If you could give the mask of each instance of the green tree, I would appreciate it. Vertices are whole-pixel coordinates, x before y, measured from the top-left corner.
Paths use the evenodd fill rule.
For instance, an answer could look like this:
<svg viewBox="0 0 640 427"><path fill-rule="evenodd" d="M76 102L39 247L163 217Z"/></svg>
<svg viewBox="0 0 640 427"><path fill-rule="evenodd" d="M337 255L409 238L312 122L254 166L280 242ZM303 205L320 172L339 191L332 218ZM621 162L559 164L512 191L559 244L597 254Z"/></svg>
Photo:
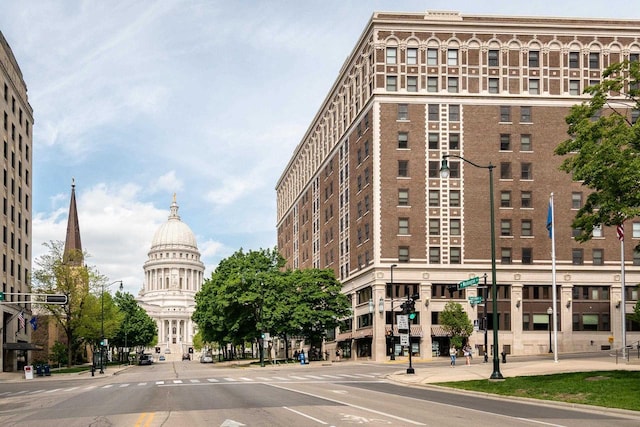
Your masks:
<svg viewBox="0 0 640 427"><path fill-rule="evenodd" d="M454 301L451 301L446 304L444 309L440 314L439 320L444 330L451 335L451 343L457 348L461 348L464 340L472 334L473 330L473 324L464 310L461 304Z"/></svg>
<svg viewBox="0 0 640 427"><path fill-rule="evenodd" d="M640 63L626 61L609 66L603 73L602 82L587 88L585 92L591 95L591 99L573 107L567 118L569 139L563 142L556 148L555 153L567 157L562 161L561 170L571 174L574 180L580 181L591 190L583 206L578 211L572 225L581 232L575 239L587 242L592 236L593 228L597 226L621 225L626 219L637 217L640 213L640 120L632 121L632 110L640 111ZM635 249L640 250L640 244Z"/></svg>
<svg viewBox="0 0 640 427"><path fill-rule="evenodd" d="M52 347L49 357L54 363L58 364L58 367L63 364L68 365L68 350L67 346L59 341L56 341Z"/></svg>
<svg viewBox="0 0 640 427"><path fill-rule="evenodd" d="M118 328L113 330L113 334L108 335L113 337L112 344L119 348L137 347L140 351L146 347L154 346L157 342L157 336L158 332L156 323L137 302L132 294L124 292L116 292L114 299L115 305L121 314L121 320L119 323Z"/></svg>
<svg viewBox="0 0 640 427"><path fill-rule="evenodd" d="M90 289L97 289L106 279L93 267L87 266L84 262L87 256L77 251L72 251L64 255L64 243L60 241L52 241L44 244L50 250L35 261L36 267L33 272L32 279L32 289L35 293L56 294L65 294L69 301L66 305L40 304L45 313L51 316L64 332L67 340L68 352L67 362L68 366L81 359L83 354L80 350L85 342L84 337L78 333L79 329L84 328L83 323L94 320L87 315L88 300L92 298L90 294Z"/></svg>
<svg viewBox="0 0 640 427"><path fill-rule="evenodd" d="M98 351L100 341L103 336L102 332L104 328L104 337L111 340L120 327L123 315L118 307L114 304L114 300L111 294L106 290L102 296L99 294L103 291L101 285L98 289L98 294L91 293L84 299L83 314L83 319L79 324L76 332L78 336L83 338L85 342L91 344L94 354Z"/></svg>

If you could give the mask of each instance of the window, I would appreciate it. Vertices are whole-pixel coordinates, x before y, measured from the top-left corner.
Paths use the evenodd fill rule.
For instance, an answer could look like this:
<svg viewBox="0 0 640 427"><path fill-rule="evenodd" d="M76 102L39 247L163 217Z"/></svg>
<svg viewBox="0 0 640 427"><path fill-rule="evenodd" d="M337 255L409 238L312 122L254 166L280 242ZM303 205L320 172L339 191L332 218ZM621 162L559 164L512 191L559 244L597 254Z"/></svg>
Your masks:
<svg viewBox="0 0 640 427"><path fill-rule="evenodd" d="M450 264L460 264L461 262L461 249L458 247L451 247L450 249L449 256Z"/></svg>
<svg viewBox="0 0 640 427"><path fill-rule="evenodd" d="M522 191L521 194L521 208L531 208L532 206L532 193L529 191Z"/></svg>
<svg viewBox="0 0 640 427"><path fill-rule="evenodd" d="M449 105L449 121L451 121L455 122L460 121L460 105Z"/></svg>
<svg viewBox="0 0 640 427"><path fill-rule="evenodd" d="M500 235L503 236L511 236L512 234L511 221L510 219L501 219L501 228Z"/></svg>
<svg viewBox="0 0 640 427"><path fill-rule="evenodd" d="M592 234L593 237L603 237L603 235L602 226L598 225L597 225L593 227Z"/></svg>
<svg viewBox="0 0 640 427"><path fill-rule="evenodd" d="M603 265L603 249L593 249L592 254L592 259L593 265Z"/></svg>
<svg viewBox="0 0 640 427"><path fill-rule="evenodd" d="M569 52L569 68L576 69L580 67L579 62L580 57L580 53L578 52Z"/></svg>
<svg viewBox="0 0 640 427"><path fill-rule="evenodd" d="M500 207L507 208L511 207L511 192L509 191L501 191L500 202Z"/></svg>
<svg viewBox="0 0 640 427"><path fill-rule="evenodd" d="M436 48L428 48L427 51L427 65L438 65L438 49Z"/></svg>
<svg viewBox="0 0 640 427"><path fill-rule="evenodd" d="M632 109L631 112L631 123L632 125L636 123L640 117L640 110L636 109ZM640 88L636 88L636 89L640 89Z"/></svg>
<svg viewBox="0 0 640 427"><path fill-rule="evenodd" d="M635 238L640 238L640 222L633 222L632 225L632 237Z"/></svg>
<svg viewBox="0 0 640 427"><path fill-rule="evenodd" d="M582 193L580 192L573 192L572 195L572 209L579 209L581 208L583 203L582 198Z"/></svg>
<svg viewBox="0 0 640 427"><path fill-rule="evenodd" d="M429 250L429 262L432 264L436 264L440 263L440 248L438 247L430 247Z"/></svg>
<svg viewBox="0 0 640 427"><path fill-rule="evenodd" d="M575 238L579 236L581 234L582 230L581 228L572 228L572 237Z"/></svg>
<svg viewBox="0 0 640 427"><path fill-rule="evenodd" d="M520 108L521 117L520 120L521 123L531 123L532 121L532 114L531 107L527 106L524 106Z"/></svg>
<svg viewBox="0 0 640 427"><path fill-rule="evenodd" d="M570 95L574 95L575 96L580 95L580 82L577 80L570 80L569 85L569 91Z"/></svg>
<svg viewBox="0 0 640 427"><path fill-rule="evenodd" d="M589 53L589 68L592 69L600 69L600 54L597 52L591 52L593 53Z"/></svg>
<svg viewBox="0 0 640 427"><path fill-rule="evenodd" d="M427 91L430 92L438 92L438 78L436 77L427 77Z"/></svg>
<svg viewBox="0 0 640 427"><path fill-rule="evenodd" d="M398 261L401 262L409 262L409 247L403 246L398 248Z"/></svg>
<svg viewBox="0 0 640 427"><path fill-rule="evenodd" d="M531 67L538 67L540 66L539 55L539 51L530 51L529 53L528 62L528 66Z"/></svg>
<svg viewBox="0 0 640 427"><path fill-rule="evenodd" d="M458 150L460 149L460 145L459 134L457 133L450 133L449 136L449 149L452 150Z"/></svg>
<svg viewBox="0 0 640 427"><path fill-rule="evenodd" d="M437 150L439 147L439 134L435 133L429 133L428 136L428 148L433 150Z"/></svg>
<svg viewBox="0 0 640 427"><path fill-rule="evenodd" d="M460 191L458 190L450 190L449 195L449 206L454 207L459 207L461 206L460 201Z"/></svg>
<svg viewBox="0 0 640 427"><path fill-rule="evenodd" d="M407 64L410 65L416 65L417 63L418 48L407 48Z"/></svg>
<svg viewBox="0 0 640 427"><path fill-rule="evenodd" d="M528 219L523 219L521 222L521 236L531 236L533 235L532 230L532 220Z"/></svg>
<svg viewBox="0 0 640 427"><path fill-rule="evenodd" d="M449 176L451 178L460 178L460 162L458 161L451 161L449 164L450 169ZM435 162L438 163L437 170L437 174L439 177L440 162Z"/></svg>
<svg viewBox="0 0 640 427"><path fill-rule="evenodd" d="M429 161L428 164L428 174L429 178L438 178L440 175L440 167L441 163L438 161Z"/></svg>
<svg viewBox="0 0 640 427"><path fill-rule="evenodd" d="M508 134L501 134L500 137L500 151L509 151L511 150L510 139L510 135Z"/></svg>
<svg viewBox="0 0 640 427"><path fill-rule="evenodd" d="M408 104L398 104L397 120L408 120Z"/></svg>
<svg viewBox="0 0 640 427"><path fill-rule="evenodd" d="M456 218L454 219L450 219L449 227L450 229L450 235L454 236L458 236L461 235L461 220Z"/></svg>
<svg viewBox="0 0 640 427"><path fill-rule="evenodd" d="M416 76L408 76L407 79L407 91L410 92L417 92L418 90L418 77Z"/></svg>
<svg viewBox="0 0 640 427"><path fill-rule="evenodd" d="M447 81L448 85L447 89L449 93L458 93L459 90L458 85L458 78L456 77L448 77Z"/></svg>
<svg viewBox="0 0 640 427"><path fill-rule="evenodd" d="M398 192L398 205L401 206L408 206L409 204L409 190L407 189L399 189Z"/></svg>
<svg viewBox="0 0 640 427"><path fill-rule="evenodd" d="M407 149L408 147L408 133L404 132L400 132L398 135L398 148L401 149Z"/></svg>
<svg viewBox="0 0 640 427"><path fill-rule="evenodd" d="M409 233L409 219L407 218L399 218L398 223L398 234L403 235L408 235Z"/></svg>
<svg viewBox="0 0 640 427"><path fill-rule="evenodd" d="M539 87L539 83L540 83L539 79L529 79L529 93L532 94L539 94L540 92Z"/></svg>
<svg viewBox="0 0 640 427"><path fill-rule="evenodd" d="M437 218L430 218L429 221L429 235L440 235L440 220Z"/></svg>
<svg viewBox="0 0 640 427"><path fill-rule="evenodd" d="M522 248L522 264L532 264L532 248Z"/></svg>
<svg viewBox="0 0 640 427"><path fill-rule="evenodd" d="M507 162L504 162L500 164L500 179L512 179L511 164Z"/></svg>
<svg viewBox="0 0 640 427"><path fill-rule="evenodd" d="M428 107L428 120L431 121L438 121L439 119L439 106L436 104L429 104Z"/></svg>
<svg viewBox="0 0 640 427"><path fill-rule="evenodd" d="M397 91L397 76L387 76L386 81L387 91Z"/></svg>
<svg viewBox="0 0 640 427"><path fill-rule="evenodd" d="M511 107L509 106L501 106L500 109L500 122L511 122Z"/></svg>
<svg viewBox="0 0 640 427"><path fill-rule="evenodd" d="M522 134L520 137L520 150L523 152L528 152L532 151L531 139L531 135L529 134Z"/></svg>
<svg viewBox="0 0 640 427"><path fill-rule="evenodd" d="M512 262L512 252L511 248L501 248L501 263L504 264L511 264Z"/></svg>
<svg viewBox="0 0 640 427"><path fill-rule="evenodd" d="M489 93L491 93L495 94L499 93L499 79L497 78L489 78L488 83L488 89Z"/></svg>
<svg viewBox="0 0 640 427"><path fill-rule="evenodd" d="M639 62L640 60L640 54L638 53L630 53L629 56L629 61L632 62Z"/></svg>
<svg viewBox="0 0 640 427"><path fill-rule="evenodd" d="M493 67L499 66L499 50L489 50L488 53L488 66Z"/></svg>
<svg viewBox="0 0 640 427"><path fill-rule="evenodd" d="M386 50L386 63L389 64L396 64L397 62L397 48L395 47L387 47Z"/></svg>
<svg viewBox="0 0 640 427"><path fill-rule="evenodd" d="M533 179L532 174L532 164L530 163L522 163L521 166L521 180L531 180Z"/></svg>
<svg viewBox="0 0 640 427"><path fill-rule="evenodd" d="M404 160L400 160L399 162L398 160L398 176L401 177L407 177L409 176L408 167L409 166L408 161Z"/></svg>
<svg viewBox="0 0 640 427"><path fill-rule="evenodd" d="M369 155L369 141L367 140L366 139L363 145L364 145L364 155L366 159ZM331 163L331 167L333 170L333 166Z"/></svg>
<svg viewBox="0 0 640 427"><path fill-rule="evenodd" d="M581 249L572 249L572 261L573 265L582 265L583 263L583 250Z"/></svg>
<svg viewBox="0 0 640 427"><path fill-rule="evenodd" d="M447 54L447 65L452 66L458 65L458 50L456 49L448 49Z"/></svg>
<svg viewBox="0 0 640 427"><path fill-rule="evenodd" d="M434 207L440 206L439 191L440 190L429 190L429 206L436 206Z"/></svg>

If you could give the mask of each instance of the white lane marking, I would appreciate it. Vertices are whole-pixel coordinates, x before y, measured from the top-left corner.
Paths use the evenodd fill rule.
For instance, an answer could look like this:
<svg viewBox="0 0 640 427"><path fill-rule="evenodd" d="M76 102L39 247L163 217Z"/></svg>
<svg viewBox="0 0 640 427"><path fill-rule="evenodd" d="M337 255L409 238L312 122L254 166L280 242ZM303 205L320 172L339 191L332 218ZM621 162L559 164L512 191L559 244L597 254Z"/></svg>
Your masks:
<svg viewBox="0 0 640 427"><path fill-rule="evenodd" d="M337 379L341 378L338 376L326 374L324 374L321 376L329 378Z"/></svg>
<svg viewBox="0 0 640 427"><path fill-rule="evenodd" d="M236 379L228 377L224 378L225 381L231 382L235 382L236 380Z"/></svg>
<svg viewBox="0 0 640 427"><path fill-rule="evenodd" d="M54 393L54 392L62 390L61 388L57 388L55 389L49 390L44 393Z"/></svg>
<svg viewBox="0 0 640 427"><path fill-rule="evenodd" d="M125 388L129 386L131 384L122 384L118 387L121 388Z"/></svg>
<svg viewBox="0 0 640 427"><path fill-rule="evenodd" d="M176 384L181 384L184 382L181 380L173 380L173 383Z"/></svg>
<svg viewBox="0 0 640 427"><path fill-rule="evenodd" d="M293 409L283 406L282 408L290 411L294 413L316 422L324 425L328 424L328 423L316 418Z"/></svg>
<svg viewBox="0 0 640 427"><path fill-rule="evenodd" d="M282 381L289 381L289 379L288 378L275 376L276 377L272 377L272 379L274 379Z"/></svg>
<svg viewBox="0 0 640 427"><path fill-rule="evenodd" d="M82 389L88 391L93 389L98 387L95 385L91 385L93 386L84 387L86 388Z"/></svg>
<svg viewBox="0 0 640 427"><path fill-rule="evenodd" d="M148 383L144 382L140 382L142 383L139 383L136 385L140 386L144 386Z"/></svg>
<svg viewBox="0 0 640 427"><path fill-rule="evenodd" d="M305 377L290 375L289 378L297 379L298 380L302 380L306 379Z"/></svg>
<svg viewBox="0 0 640 427"><path fill-rule="evenodd" d="M29 393L31 395L41 393L45 391L45 389L41 389L39 390L33 391Z"/></svg>
<svg viewBox="0 0 640 427"><path fill-rule="evenodd" d="M162 381L156 381L155 384L158 385L162 385L166 382Z"/></svg>
<svg viewBox="0 0 640 427"><path fill-rule="evenodd" d="M266 377L256 377L257 380L264 381L269 381L270 379Z"/></svg>
<svg viewBox="0 0 640 427"><path fill-rule="evenodd" d="M208 382L213 382L211 383L218 382L219 382L219 380L210 378L211 379L207 379Z"/></svg>
<svg viewBox="0 0 640 427"><path fill-rule="evenodd" d="M190 382L193 383L200 383L200 380L196 379L191 379Z"/></svg>
<svg viewBox="0 0 640 427"><path fill-rule="evenodd" d="M250 382L248 381L253 381L252 379L245 377L241 377L238 379L245 381Z"/></svg>
<svg viewBox="0 0 640 427"><path fill-rule="evenodd" d="M308 378L319 380L322 380L323 378L319 376L311 375L307 375Z"/></svg>
<svg viewBox="0 0 640 427"><path fill-rule="evenodd" d="M80 387L72 387L67 389L63 390L66 392L69 392L77 389Z"/></svg>

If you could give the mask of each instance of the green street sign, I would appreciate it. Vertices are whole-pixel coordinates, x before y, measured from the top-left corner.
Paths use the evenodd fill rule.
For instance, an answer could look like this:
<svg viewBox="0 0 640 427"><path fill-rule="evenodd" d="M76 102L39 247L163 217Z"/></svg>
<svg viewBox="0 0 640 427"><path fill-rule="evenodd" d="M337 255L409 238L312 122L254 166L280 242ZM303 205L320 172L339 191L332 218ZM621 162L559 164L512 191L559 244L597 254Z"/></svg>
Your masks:
<svg viewBox="0 0 640 427"><path fill-rule="evenodd" d="M479 282L480 278L478 277L474 277L463 281L458 284L458 289L463 289L467 287L477 285Z"/></svg>
<svg viewBox="0 0 640 427"><path fill-rule="evenodd" d="M5 296L4 292L0 292L0 301L4 301L5 297Z"/></svg>
<svg viewBox="0 0 640 427"><path fill-rule="evenodd" d="M483 297L481 296L472 296L467 298L471 304L478 304L483 302Z"/></svg>

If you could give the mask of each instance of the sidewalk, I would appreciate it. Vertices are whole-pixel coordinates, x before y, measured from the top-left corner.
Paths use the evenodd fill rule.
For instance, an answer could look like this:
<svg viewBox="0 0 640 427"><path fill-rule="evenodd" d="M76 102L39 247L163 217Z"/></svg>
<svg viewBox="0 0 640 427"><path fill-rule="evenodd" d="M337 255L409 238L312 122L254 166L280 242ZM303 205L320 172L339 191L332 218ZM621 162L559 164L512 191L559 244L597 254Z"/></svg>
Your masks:
<svg viewBox="0 0 640 427"><path fill-rule="evenodd" d="M538 358L526 357L510 357L506 363L499 363L499 370L504 378L521 376L544 375L559 373L596 371L627 370L640 371L640 361L630 360L629 364L620 359L616 365L616 357L606 356L587 357L568 354L558 356L558 362L554 361L552 355L545 355ZM484 363L482 358L474 358L471 365L465 365L465 358L458 358L456 366L452 368L449 364L445 364L440 361L431 364L425 363L413 364L415 374L406 374L407 365L387 377L391 380L399 383L416 385L442 382L489 379L493 372L493 361L490 357L488 363Z"/></svg>
<svg viewBox="0 0 640 427"><path fill-rule="evenodd" d="M64 380L75 379L92 378L90 370L75 373L53 374L50 376L37 376L35 372L33 374L33 379L29 380L25 380L25 375L23 371L19 372L0 372L0 383L32 381L38 381L49 380L53 378L57 380L64 379ZM133 365L122 365L120 366L110 366L105 369L105 374L100 374L99 371L95 371L95 377L97 378L115 375Z"/></svg>

